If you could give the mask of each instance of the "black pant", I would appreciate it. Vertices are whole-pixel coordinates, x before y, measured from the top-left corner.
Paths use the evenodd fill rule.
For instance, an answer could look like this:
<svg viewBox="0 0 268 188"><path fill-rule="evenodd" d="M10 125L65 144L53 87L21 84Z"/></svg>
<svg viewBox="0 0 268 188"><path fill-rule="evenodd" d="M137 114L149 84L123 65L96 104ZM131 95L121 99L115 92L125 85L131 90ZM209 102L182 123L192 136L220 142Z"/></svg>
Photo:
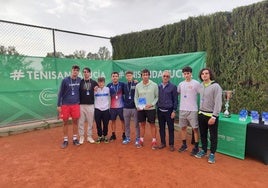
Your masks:
<svg viewBox="0 0 268 188"><path fill-rule="evenodd" d="M166 112L163 112L158 109L157 112L158 119L159 125L159 131L162 145L166 145L166 139L165 141L166 133L165 135L166 122L168 126L169 136L169 145L174 145L174 119L171 119L171 113L174 111L171 109Z"/></svg>
<svg viewBox="0 0 268 188"><path fill-rule="evenodd" d="M215 123L214 125L208 125L208 120L211 118L202 114L199 114L198 116L199 128L201 139L202 149L205 151L203 152L207 152L208 142L208 131L209 129L210 136L210 140L211 144L210 148L210 152L214 154L216 152L218 139L218 117L216 118Z"/></svg>
<svg viewBox="0 0 268 188"><path fill-rule="evenodd" d="M110 116L109 110L102 111L98 109L95 109L94 115L97 128L97 133L100 138L103 134L103 136L107 136L108 132L108 127ZM103 129L102 126L102 122L103 124Z"/></svg>

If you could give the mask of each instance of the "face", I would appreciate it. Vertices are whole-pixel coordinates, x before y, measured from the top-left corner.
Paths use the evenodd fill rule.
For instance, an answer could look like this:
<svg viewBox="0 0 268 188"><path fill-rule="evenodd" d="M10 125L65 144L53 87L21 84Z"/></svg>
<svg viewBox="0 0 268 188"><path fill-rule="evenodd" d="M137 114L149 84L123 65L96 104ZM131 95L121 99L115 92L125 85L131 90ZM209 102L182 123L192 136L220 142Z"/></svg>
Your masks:
<svg viewBox="0 0 268 188"><path fill-rule="evenodd" d="M103 88L105 84L105 82L101 81L103 82L98 82L98 86L101 88Z"/></svg>
<svg viewBox="0 0 268 188"><path fill-rule="evenodd" d="M90 78L91 74L89 71L85 70L83 72L84 77L86 80Z"/></svg>
<svg viewBox="0 0 268 188"><path fill-rule="evenodd" d="M128 82L131 82L133 79L133 74L126 74L126 78Z"/></svg>
<svg viewBox="0 0 268 188"><path fill-rule="evenodd" d="M77 77L79 73L79 69L72 69L72 73L71 74L73 78L76 78Z"/></svg>
<svg viewBox="0 0 268 188"><path fill-rule="evenodd" d="M185 79L186 80L191 80L192 74L191 72L183 72L183 76Z"/></svg>
<svg viewBox="0 0 268 188"><path fill-rule="evenodd" d="M142 79L144 82L148 82L150 77L149 73L142 73Z"/></svg>
<svg viewBox="0 0 268 188"><path fill-rule="evenodd" d="M206 82L206 81L210 81L210 75L208 70L203 70L201 74L201 76L202 80Z"/></svg>
<svg viewBox="0 0 268 188"><path fill-rule="evenodd" d="M168 83L170 79L170 75L169 72L164 72L162 78L162 82L164 83Z"/></svg>
<svg viewBox="0 0 268 188"><path fill-rule="evenodd" d="M112 81L113 83L117 83L119 79L119 78L118 74L112 74Z"/></svg>

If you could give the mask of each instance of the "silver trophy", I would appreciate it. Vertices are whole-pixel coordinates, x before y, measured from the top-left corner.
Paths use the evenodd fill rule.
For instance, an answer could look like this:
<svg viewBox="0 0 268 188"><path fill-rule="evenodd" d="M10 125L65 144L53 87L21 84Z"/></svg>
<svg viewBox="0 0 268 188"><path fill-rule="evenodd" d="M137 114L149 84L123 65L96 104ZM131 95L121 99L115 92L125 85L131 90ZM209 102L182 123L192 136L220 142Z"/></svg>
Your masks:
<svg viewBox="0 0 268 188"><path fill-rule="evenodd" d="M223 91L223 95L225 102L225 106L224 117L228 118L231 117L229 110L228 112L229 106L229 102L232 97L232 96L235 92L235 90L225 90Z"/></svg>

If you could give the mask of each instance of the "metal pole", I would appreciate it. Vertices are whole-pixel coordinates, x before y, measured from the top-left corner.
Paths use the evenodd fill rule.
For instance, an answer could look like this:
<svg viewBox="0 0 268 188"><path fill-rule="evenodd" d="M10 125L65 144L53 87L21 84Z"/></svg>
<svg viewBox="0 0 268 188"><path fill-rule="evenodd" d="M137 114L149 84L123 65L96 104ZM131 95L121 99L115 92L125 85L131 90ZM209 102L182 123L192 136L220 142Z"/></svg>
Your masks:
<svg viewBox="0 0 268 188"><path fill-rule="evenodd" d="M52 29L53 41L53 47L54 57L56 57L56 52L55 39L55 31L56 30Z"/></svg>

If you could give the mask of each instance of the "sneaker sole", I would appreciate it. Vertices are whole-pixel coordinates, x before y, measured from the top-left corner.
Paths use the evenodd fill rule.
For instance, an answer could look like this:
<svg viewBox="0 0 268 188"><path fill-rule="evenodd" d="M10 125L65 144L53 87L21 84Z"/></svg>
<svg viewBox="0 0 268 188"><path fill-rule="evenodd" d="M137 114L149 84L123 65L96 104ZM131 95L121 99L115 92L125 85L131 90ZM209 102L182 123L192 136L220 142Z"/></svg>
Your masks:
<svg viewBox="0 0 268 188"><path fill-rule="evenodd" d="M187 151L188 149L187 148L183 150L178 150L179 154L180 153Z"/></svg>
<svg viewBox="0 0 268 188"><path fill-rule="evenodd" d="M197 155L198 152L192 152L191 151L190 156L194 156Z"/></svg>
<svg viewBox="0 0 268 188"><path fill-rule="evenodd" d="M206 156L206 154L202 156L195 155L195 157L200 159Z"/></svg>
<svg viewBox="0 0 268 188"><path fill-rule="evenodd" d="M214 164L216 162L214 161L208 161L209 164Z"/></svg>

